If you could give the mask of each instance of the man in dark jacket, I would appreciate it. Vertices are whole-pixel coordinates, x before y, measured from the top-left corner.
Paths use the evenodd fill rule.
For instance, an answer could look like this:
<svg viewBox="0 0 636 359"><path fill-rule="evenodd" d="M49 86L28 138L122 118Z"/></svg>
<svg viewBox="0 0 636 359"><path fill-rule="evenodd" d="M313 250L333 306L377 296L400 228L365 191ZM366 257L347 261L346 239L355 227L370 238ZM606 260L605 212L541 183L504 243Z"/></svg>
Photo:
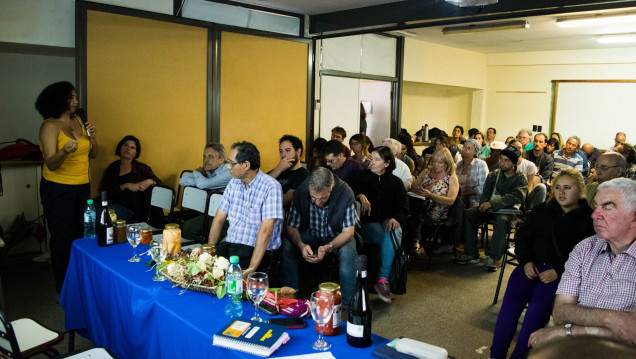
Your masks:
<svg viewBox="0 0 636 359"><path fill-rule="evenodd" d="M306 181L301 184L294 193L292 203L287 222L287 240L283 243L281 279L282 285L298 289L298 256L310 263L319 263L324 259L327 253L332 252L339 258L339 273L343 307L346 308L353 293L356 279L356 273L357 253L354 238L354 228L358 221L354 201L354 195L349 186L325 168L318 168L310 173Z"/></svg>
<svg viewBox="0 0 636 359"><path fill-rule="evenodd" d="M471 208L465 211L464 220L464 253L456 259L458 264L476 263L480 262L477 244L477 233L479 224L489 219L495 219L491 241L488 247L484 261L484 269L492 271L496 270L495 262L501 258L506 248L506 234L509 230L516 213L522 203L524 203L527 192L527 180L525 175L517 170L517 163L521 153L515 146L509 146L502 151L499 161L499 169L490 172L486 179L480 201L480 206Z"/></svg>

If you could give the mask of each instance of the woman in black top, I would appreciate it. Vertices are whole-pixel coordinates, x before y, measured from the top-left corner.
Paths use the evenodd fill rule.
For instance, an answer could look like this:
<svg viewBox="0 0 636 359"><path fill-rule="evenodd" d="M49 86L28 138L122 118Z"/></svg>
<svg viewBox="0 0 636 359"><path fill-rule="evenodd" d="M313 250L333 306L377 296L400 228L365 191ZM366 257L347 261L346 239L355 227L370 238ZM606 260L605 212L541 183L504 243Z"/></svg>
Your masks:
<svg viewBox="0 0 636 359"><path fill-rule="evenodd" d="M545 326L551 314L559 279L564 271L564 265L571 251L578 242L594 234L594 230L591 215L593 211L588 205L586 200L581 198L584 187L583 179L579 171L568 168L560 171L553 182L551 196L548 201L534 207L528 217L515 235L515 251L519 264L511 273L501 309L497 319L490 356L492 358L505 358L510 344L515 334L520 315L527 304L527 311L511 358L526 358L528 351L528 339L531 333Z"/></svg>
<svg viewBox="0 0 636 359"><path fill-rule="evenodd" d="M395 168L395 158L391 150L385 146L381 146L373 150L369 168L351 177L350 184L357 198L362 203L361 211L362 237L378 245L381 249L382 262L378 276L379 280L374 287L381 299L387 303L391 302L388 278L395 253L391 241L390 232L394 231L396 239L401 243L402 231L401 224L405 221L408 214L408 203L405 189L401 180L391 173Z"/></svg>

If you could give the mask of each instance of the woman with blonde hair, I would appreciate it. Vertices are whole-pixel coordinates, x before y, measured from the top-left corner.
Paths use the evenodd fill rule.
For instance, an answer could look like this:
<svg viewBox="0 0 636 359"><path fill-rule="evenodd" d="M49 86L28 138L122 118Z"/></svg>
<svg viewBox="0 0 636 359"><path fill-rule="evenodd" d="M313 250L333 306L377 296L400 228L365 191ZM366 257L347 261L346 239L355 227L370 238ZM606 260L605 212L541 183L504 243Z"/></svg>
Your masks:
<svg viewBox="0 0 636 359"><path fill-rule="evenodd" d="M413 242L412 247L421 255L421 233L422 225L432 225L443 221L447 218L449 209L454 202L458 194L460 188L458 178L455 173L456 169L455 162L452 157L450 151L446 148L442 148L436 150L433 154L426 169L421 172L411 186L410 192L425 199L413 197L410 198L411 215L408 228ZM447 247L452 250L452 246L448 245Z"/></svg>
<svg viewBox="0 0 636 359"><path fill-rule="evenodd" d="M515 334L519 319L527 305L527 309L515 348L510 358L526 358L528 351L528 340L531 333L545 326L551 315L556 292L560 278L564 271L564 266L570 252L578 242L594 234L594 230L591 215L593 211L582 196L585 187L582 176L579 171L568 168L560 171L552 182L552 190L549 200L534 207L528 217L515 234L515 251L519 264L511 273L501 309L497 319L492 345L490 351L490 358L506 358L509 346Z"/></svg>

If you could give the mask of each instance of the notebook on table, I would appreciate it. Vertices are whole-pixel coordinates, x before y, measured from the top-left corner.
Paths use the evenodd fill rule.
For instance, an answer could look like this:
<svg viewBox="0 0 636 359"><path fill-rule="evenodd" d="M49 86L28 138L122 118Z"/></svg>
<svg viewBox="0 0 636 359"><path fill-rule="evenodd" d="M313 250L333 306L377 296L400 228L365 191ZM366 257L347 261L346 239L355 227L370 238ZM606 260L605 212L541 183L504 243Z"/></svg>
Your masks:
<svg viewBox="0 0 636 359"><path fill-rule="evenodd" d="M286 327L262 322L257 322L249 320L234 318L213 336L213 345L241 351L264 357L270 356L275 351L283 344L289 340L289 336L285 331Z"/></svg>

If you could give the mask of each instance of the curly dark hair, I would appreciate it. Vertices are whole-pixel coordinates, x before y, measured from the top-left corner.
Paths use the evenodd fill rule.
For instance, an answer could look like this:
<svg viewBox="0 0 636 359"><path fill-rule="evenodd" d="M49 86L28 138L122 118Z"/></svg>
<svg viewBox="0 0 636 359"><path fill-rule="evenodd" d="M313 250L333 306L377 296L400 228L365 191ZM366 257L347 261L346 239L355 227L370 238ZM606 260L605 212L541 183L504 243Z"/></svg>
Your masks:
<svg viewBox="0 0 636 359"><path fill-rule="evenodd" d="M380 157L386 162L388 161L389 163L388 167L386 168L385 173L387 173L391 174L396 167L396 162L395 157L392 150L389 147L385 146L379 146L375 148L374 147L373 152L377 152Z"/></svg>
<svg viewBox="0 0 636 359"><path fill-rule="evenodd" d="M417 153L414 148L413 143L411 136L407 133L400 133L397 138L398 141L402 144L406 146L407 150L407 152L406 152L409 157L415 161L417 158Z"/></svg>
<svg viewBox="0 0 636 359"><path fill-rule="evenodd" d="M301 156L304 151L304 149L302 141L298 137L291 135L286 134L279 139L279 146L282 142L287 141L289 141L296 152L299 148L301 151Z"/></svg>
<svg viewBox="0 0 636 359"><path fill-rule="evenodd" d="M326 144L323 149L323 155L327 155L330 154L334 156L338 156L339 154L344 153L344 145L340 142L337 140L331 140L326 143Z"/></svg>
<svg viewBox="0 0 636 359"><path fill-rule="evenodd" d="M59 118L63 113L69 109L70 105L70 101L72 97L72 93L75 88L70 82L65 81L54 83L46 87L39 95L35 103L35 107L36 109L44 119L53 118Z"/></svg>
<svg viewBox="0 0 636 359"><path fill-rule="evenodd" d="M236 160L237 163L243 163L247 161L250 162L250 169L255 170L260 169L260 153L254 144L246 141L233 143L231 147L232 150L237 149Z"/></svg>
<svg viewBox="0 0 636 359"><path fill-rule="evenodd" d="M119 142L116 148L115 153L116 156L120 156L120 154L121 148L126 141L131 141L135 142L136 148L136 152L135 159L139 158L139 157L141 153L141 145L139 139L132 135L127 135Z"/></svg>

